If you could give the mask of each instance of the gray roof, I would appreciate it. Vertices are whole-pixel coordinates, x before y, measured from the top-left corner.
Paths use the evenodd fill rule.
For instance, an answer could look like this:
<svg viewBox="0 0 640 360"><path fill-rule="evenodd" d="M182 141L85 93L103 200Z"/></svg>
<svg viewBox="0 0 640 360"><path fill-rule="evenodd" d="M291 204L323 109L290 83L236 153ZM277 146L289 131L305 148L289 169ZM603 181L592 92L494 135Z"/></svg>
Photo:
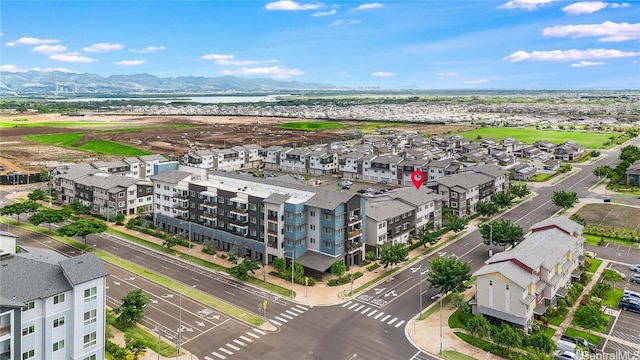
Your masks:
<svg viewBox="0 0 640 360"><path fill-rule="evenodd" d="M290 196L289 194L271 193L268 197L264 199L264 203L282 204L291 197Z"/></svg>
<svg viewBox="0 0 640 360"><path fill-rule="evenodd" d="M64 260L59 263L68 281L74 286L96 279L108 276L110 274L99 258L94 253L87 253L82 255Z"/></svg>
<svg viewBox="0 0 640 360"><path fill-rule="evenodd" d="M108 168L125 167L129 167L129 164L125 162L122 160L116 160L114 161L108 161L110 162L102 161L97 161L91 162L91 165L97 168L105 167Z"/></svg>
<svg viewBox="0 0 640 360"><path fill-rule="evenodd" d="M317 193L307 201L306 204L308 206L312 206L317 207L323 209L334 209L340 205L340 204L348 202L353 196L358 196L351 193L344 191L335 191L321 190L319 191L311 190Z"/></svg>
<svg viewBox="0 0 640 360"><path fill-rule="evenodd" d="M20 301L24 303L37 299L46 298L72 289L72 287L66 279L63 273L61 265L53 264L47 261L40 261L17 254L10 257L0 259L0 282L2 285L0 288L0 297Z"/></svg>
<svg viewBox="0 0 640 360"><path fill-rule="evenodd" d="M386 193L385 195L396 198L416 207L423 205L442 198L442 197L432 190L425 186L420 188L419 190L416 190L412 187L406 187L398 188Z"/></svg>
<svg viewBox="0 0 640 360"><path fill-rule="evenodd" d="M312 251L307 251L295 260L300 263L305 267L310 268L317 271L324 272L326 271L336 262L337 258L326 255Z"/></svg>
<svg viewBox="0 0 640 360"><path fill-rule="evenodd" d="M481 314L487 315L496 318L504 320L508 322L520 325L525 326L527 322L527 318L518 317L512 314L504 312L491 308L483 306L479 306L478 311Z"/></svg>
<svg viewBox="0 0 640 360"><path fill-rule="evenodd" d="M516 264L510 261L503 261L489 264L483 266L474 273L475 276L484 275L494 273L499 273L501 274L525 290L529 285L537 283L539 278L525 271ZM497 256L505 253L499 253L493 256Z"/></svg>
<svg viewBox="0 0 640 360"><path fill-rule="evenodd" d="M176 170L168 170L162 173L151 177L152 180L170 183L177 183L191 176L193 174L188 172Z"/></svg>
<svg viewBox="0 0 640 360"><path fill-rule="evenodd" d="M80 166L73 165L57 168L56 170L60 172L56 177L67 180L74 180L93 174L101 172L100 170L89 168L85 166Z"/></svg>
<svg viewBox="0 0 640 360"><path fill-rule="evenodd" d="M459 187L467 190L476 186L487 183L493 180L492 178L483 174L477 173L465 172L451 175L436 179L435 181L440 185L443 186L443 185L449 188Z"/></svg>
<svg viewBox="0 0 640 360"><path fill-rule="evenodd" d="M469 170L478 173L484 174L493 178L496 178L500 176L507 175L509 172L498 167L494 165L488 164L486 165L481 165L470 167Z"/></svg>
<svg viewBox="0 0 640 360"><path fill-rule="evenodd" d="M117 187L125 188L129 186L133 185L139 181L138 179L127 177L115 175L104 176L100 175L92 175L76 180L76 184L91 186L100 189L109 189Z"/></svg>
<svg viewBox="0 0 640 360"><path fill-rule="evenodd" d="M157 154L153 154L149 155L144 155L137 157L141 160L145 162L154 161L166 161L167 159L161 155Z"/></svg>
<svg viewBox="0 0 640 360"><path fill-rule="evenodd" d="M414 207L404 202L390 197L384 196L385 197L367 199L365 212L366 216L378 222L398 216L414 210Z"/></svg>
<svg viewBox="0 0 640 360"><path fill-rule="evenodd" d="M584 227L566 217L561 216L547 219L539 222L531 226L530 230L535 231L536 229L545 228L549 226L554 226L564 230L565 231L570 234L574 234L581 235Z"/></svg>
<svg viewBox="0 0 640 360"><path fill-rule="evenodd" d="M371 161L372 163L391 164L396 164L402 161L404 159L402 158L397 156L391 155L383 155L385 156L380 156L376 158Z"/></svg>

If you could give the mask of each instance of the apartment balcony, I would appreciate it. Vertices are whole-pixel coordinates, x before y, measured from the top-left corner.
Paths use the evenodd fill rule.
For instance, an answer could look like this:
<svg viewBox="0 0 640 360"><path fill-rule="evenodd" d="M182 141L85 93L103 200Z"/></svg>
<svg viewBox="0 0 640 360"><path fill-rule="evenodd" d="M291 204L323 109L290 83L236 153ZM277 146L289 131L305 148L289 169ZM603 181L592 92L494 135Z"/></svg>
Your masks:
<svg viewBox="0 0 640 360"><path fill-rule="evenodd" d="M231 217L226 219L231 223L234 224L241 226L246 226L247 223L248 225L248 217Z"/></svg>
<svg viewBox="0 0 640 360"><path fill-rule="evenodd" d="M178 199L184 199L188 200L189 197L187 192L174 192L173 197L173 198Z"/></svg>
<svg viewBox="0 0 640 360"><path fill-rule="evenodd" d="M242 216L246 216L247 214L247 209L244 209L234 208L230 210L230 213L236 215Z"/></svg>
<svg viewBox="0 0 640 360"><path fill-rule="evenodd" d="M178 211L188 211L188 207L186 205L180 204L175 204L171 207L174 209Z"/></svg>
<svg viewBox="0 0 640 360"><path fill-rule="evenodd" d="M213 209L213 210L217 209L217 203L209 201L204 201L203 204L203 206L209 209Z"/></svg>
<svg viewBox="0 0 640 360"><path fill-rule="evenodd" d="M267 246L271 248L277 249L277 242L267 242Z"/></svg>
<svg viewBox="0 0 640 360"><path fill-rule="evenodd" d="M217 214L213 213L209 213L205 212L201 214L201 216L202 218L208 220L213 221L217 220Z"/></svg>
<svg viewBox="0 0 640 360"><path fill-rule="evenodd" d="M267 234L275 236L278 236L279 234L278 229L268 228L267 230Z"/></svg>
<svg viewBox="0 0 640 360"><path fill-rule="evenodd" d="M347 234L347 239L350 240L362 235L362 229L355 229L357 230L349 231Z"/></svg>
<svg viewBox="0 0 640 360"><path fill-rule="evenodd" d="M278 216L276 215L268 215L267 217L268 221L277 222L278 220Z"/></svg>
<svg viewBox="0 0 640 360"><path fill-rule="evenodd" d="M362 220L360 216L356 215L349 217L348 222L348 226L353 226L358 224L362 222Z"/></svg>
<svg viewBox="0 0 640 360"><path fill-rule="evenodd" d="M1 337L10 333L11 327L9 326L4 327L0 328L0 337Z"/></svg>

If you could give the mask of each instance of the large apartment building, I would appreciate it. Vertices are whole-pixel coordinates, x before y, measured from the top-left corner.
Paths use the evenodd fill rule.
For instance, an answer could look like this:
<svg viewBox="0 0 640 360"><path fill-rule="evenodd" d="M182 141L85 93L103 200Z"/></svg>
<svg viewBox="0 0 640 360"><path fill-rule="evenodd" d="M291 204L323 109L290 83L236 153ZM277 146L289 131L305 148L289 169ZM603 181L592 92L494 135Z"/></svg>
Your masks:
<svg viewBox="0 0 640 360"><path fill-rule="evenodd" d="M97 360L104 359L105 347L105 290L107 270L95 254L85 254L72 258L67 258L51 250L25 247L24 252L15 253L15 235L0 232L0 247L0 295L0 359L46 359Z"/></svg>
<svg viewBox="0 0 640 360"><path fill-rule="evenodd" d="M172 233L187 232L193 241L204 242L211 241L217 249L229 250L235 247L241 257L248 257L266 264L272 262L274 258L294 258L304 266L307 274L319 277L336 261L343 259L349 264L353 255L354 262L358 263L363 259L365 234L363 224L363 218L365 214L364 197L350 193L331 191L305 186L276 179L258 179L241 174L218 172L212 172L206 178L196 179L187 171L168 171L154 177L154 224L161 229Z"/></svg>
<svg viewBox="0 0 640 360"><path fill-rule="evenodd" d="M572 281L580 277L579 264L583 255L584 239L582 235L582 226L564 217L555 217L535 224L530 228L531 232L523 241L510 251L495 254L484 263L486 264L474 273L477 278L475 300L472 304L473 312L484 316L494 323L505 322L528 331L533 323L534 317L543 315L549 307L557 307L557 299L565 296Z"/></svg>

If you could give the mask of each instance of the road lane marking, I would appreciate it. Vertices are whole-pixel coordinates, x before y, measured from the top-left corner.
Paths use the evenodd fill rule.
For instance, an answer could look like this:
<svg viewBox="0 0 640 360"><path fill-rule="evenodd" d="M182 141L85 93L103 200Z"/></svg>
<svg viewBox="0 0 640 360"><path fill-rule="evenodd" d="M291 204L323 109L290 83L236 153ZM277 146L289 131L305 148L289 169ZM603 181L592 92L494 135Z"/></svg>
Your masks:
<svg viewBox="0 0 640 360"><path fill-rule="evenodd" d="M361 305L353 310L355 311L356 312L357 312L365 306L366 305Z"/></svg>
<svg viewBox="0 0 640 360"><path fill-rule="evenodd" d="M292 315L296 317L300 315L299 314L288 310L284 311L288 314Z"/></svg>
<svg viewBox="0 0 640 360"><path fill-rule="evenodd" d="M263 330L255 329L255 328L252 330L259 334L264 336L265 334L266 336L266 332L262 331Z"/></svg>
<svg viewBox="0 0 640 360"><path fill-rule="evenodd" d="M390 317L392 316L390 315L388 315L386 316L379 321L385 322L383 321L385 321Z"/></svg>
<svg viewBox="0 0 640 360"><path fill-rule="evenodd" d="M402 320L396 324L395 327L396 328L400 327L401 325L405 323L405 322L406 321Z"/></svg>
<svg viewBox="0 0 640 360"><path fill-rule="evenodd" d="M278 326L282 326L282 324L278 322L277 321L272 319L271 321L270 319L270 322Z"/></svg>
<svg viewBox="0 0 640 360"><path fill-rule="evenodd" d="M376 318L376 320L381 316L385 313L384 312L380 312L379 314L374 317L375 320Z"/></svg>
<svg viewBox="0 0 640 360"><path fill-rule="evenodd" d="M261 338L259 336L254 334L250 332L247 332L246 334L256 339L257 339Z"/></svg>
<svg viewBox="0 0 640 360"><path fill-rule="evenodd" d="M287 318L287 319L291 320L294 318L284 313L282 313L279 315Z"/></svg>
<svg viewBox="0 0 640 360"><path fill-rule="evenodd" d="M371 310L371 307L369 307L367 308L360 313L364 315L366 312L367 312Z"/></svg>
<svg viewBox="0 0 640 360"><path fill-rule="evenodd" d="M309 310L309 308L299 305L296 305L297 308L300 308L305 311ZM296 310L295 307L294 310Z"/></svg>
<svg viewBox="0 0 640 360"><path fill-rule="evenodd" d="M368 314L366 315L369 317L371 316L377 312L379 311L376 309L375 309Z"/></svg>
<svg viewBox="0 0 640 360"><path fill-rule="evenodd" d="M239 338L247 342L251 342L250 343L254 342L253 340L243 335L242 335L240 336L239 337Z"/></svg>
<svg viewBox="0 0 640 360"><path fill-rule="evenodd" d="M399 319L396 317L395 317L387 323L390 325L391 325L397 320Z"/></svg>
<svg viewBox="0 0 640 360"><path fill-rule="evenodd" d="M219 350L229 355L233 355L234 354L233 352L221 347L217 350Z"/></svg>
<svg viewBox="0 0 640 360"><path fill-rule="evenodd" d="M296 308L292 308L290 309L298 313L299 314L303 314L304 312L305 311Z"/></svg>
<svg viewBox="0 0 640 360"><path fill-rule="evenodd" d="M219 358L224 360L225 358L226 360L226 356L221 355L216 352L212 352L211 354ZM205 360L213 360L213 359L207 356L205 356Z"/></svg>
<svg viewBox="0 0 640 360"><path fill-rule="evenodd" d="M347 302L341 306L343 307L343 308L351 304L353 302L350 301L348 302Z"/></svg>
<svg viewBox="0 0 640 360"><path fill-rule="evenodd" d="M358 303L355 303L350 306L349 305L349 309L351 309L359 305Z"/></svg>
<svg viewBox="0 0 640 360"><path fill-rule="evenodd" d="M281 322L288 323L288 320L281 318L278 316L277 316L274 318Z"/></svg>

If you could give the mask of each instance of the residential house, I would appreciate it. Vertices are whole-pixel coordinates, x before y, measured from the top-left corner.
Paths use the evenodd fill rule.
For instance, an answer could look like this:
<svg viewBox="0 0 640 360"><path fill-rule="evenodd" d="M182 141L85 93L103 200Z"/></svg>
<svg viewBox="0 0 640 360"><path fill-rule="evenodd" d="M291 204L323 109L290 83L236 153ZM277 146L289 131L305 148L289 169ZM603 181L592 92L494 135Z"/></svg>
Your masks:
<svg viewBox="0 0 640 360"><path fill-rule="evenodd" d="M309 166L309 155L311 154L312 150L305 148L300 148L298 149L292 149L289 151L283 152L285 151L280 152L280 168L284 171L302 173L307 173Z"/></svg>
<svg viewBox="0 0 640 360"><path fill-rule="evenodd" d="M574 161L580 158L585 151L584 147L572 141L568 141L557 146L554 150L554 159L562 161Z"/></svg>
<svg viewBox="0 0 640 360"><path fill-rule="evenodd" d="M263 161L262 155L263 147L253 144L249 144L247 145L243 145L244 151L244 168L254 168L258 167L262 165L262 159Z"/></svg>
<svg viewBox="0 0 640 360"><path fill-rule="evenodd" d="M362 161L361 159L365 156L365 152L350 152L338 155L338 172L342 178L347 179L355 179L359 178L362 171Z"/></svg>
<svg viewBox="0 0 640 360"><path fill-rule="evenodd" d="M281 146L276 146L274 145L262 150L262 161L264 168L273 170L280 169L280 153L283 151L290 151L294 149L290 148L285 148Z"/></svg>
<svg viewBox="0 0 640 360"><path fill-rule="evenodd" d="M213 169L216 170L228 171L232 171L244 168L245 153L245 149L241 146L234 146L234 147L223 149L212 149L211 151L213 154Z"/></svg>
<svg viewBox="0 0 640 360"><path fill-rule="evenodd" d="M626 182L628 185L635 186L639 186L640 184L640 160L636 160L635 162L630 165L627 169L625 173L626 177Z"/></svg>
<svg viewBox="0 0 640 360"><path fill-rule="evenodd" d="M338 156L337 152L333 151L321 150L316 150L309 153L308 172L313 175L331 175L337 170L338 166Z"/></svg>
<svg viewBox="0 0 640 360"><path fill-rule="evenodd" d="M558 298L564 298L572 281L580 277L579 263L583 253L584 239L582 235L582 226L564 217L556 217L539 222L531 227L531 233L517 246L509 251L498 253L489 258L481 268L474 273L477 278L475 283L476 293L472 306L472 311L477 314L481 314L494 323L507 323L513 326L523 328L527 333L531 328L535 317L544 315L548 307L556 308Z"/></svg>
<svg viewBox="0 0 640 360"><path fill-rule="evenodd" d="M400 157L393 155L389 155L385 156L378 156L370 160L366 160L363 162L362 173L362 179L366 181L379 182L385 182L389 184L398 184L398 165L403 159Z"/></svg>
<svg viewBox="0 0 640 360"><path fill-rule="evenodd" d="M523 181L529 181L537 172L535 166L525 165L526 164L522 164L517 166L512 169L513 177L514 180Z"/></svg>

